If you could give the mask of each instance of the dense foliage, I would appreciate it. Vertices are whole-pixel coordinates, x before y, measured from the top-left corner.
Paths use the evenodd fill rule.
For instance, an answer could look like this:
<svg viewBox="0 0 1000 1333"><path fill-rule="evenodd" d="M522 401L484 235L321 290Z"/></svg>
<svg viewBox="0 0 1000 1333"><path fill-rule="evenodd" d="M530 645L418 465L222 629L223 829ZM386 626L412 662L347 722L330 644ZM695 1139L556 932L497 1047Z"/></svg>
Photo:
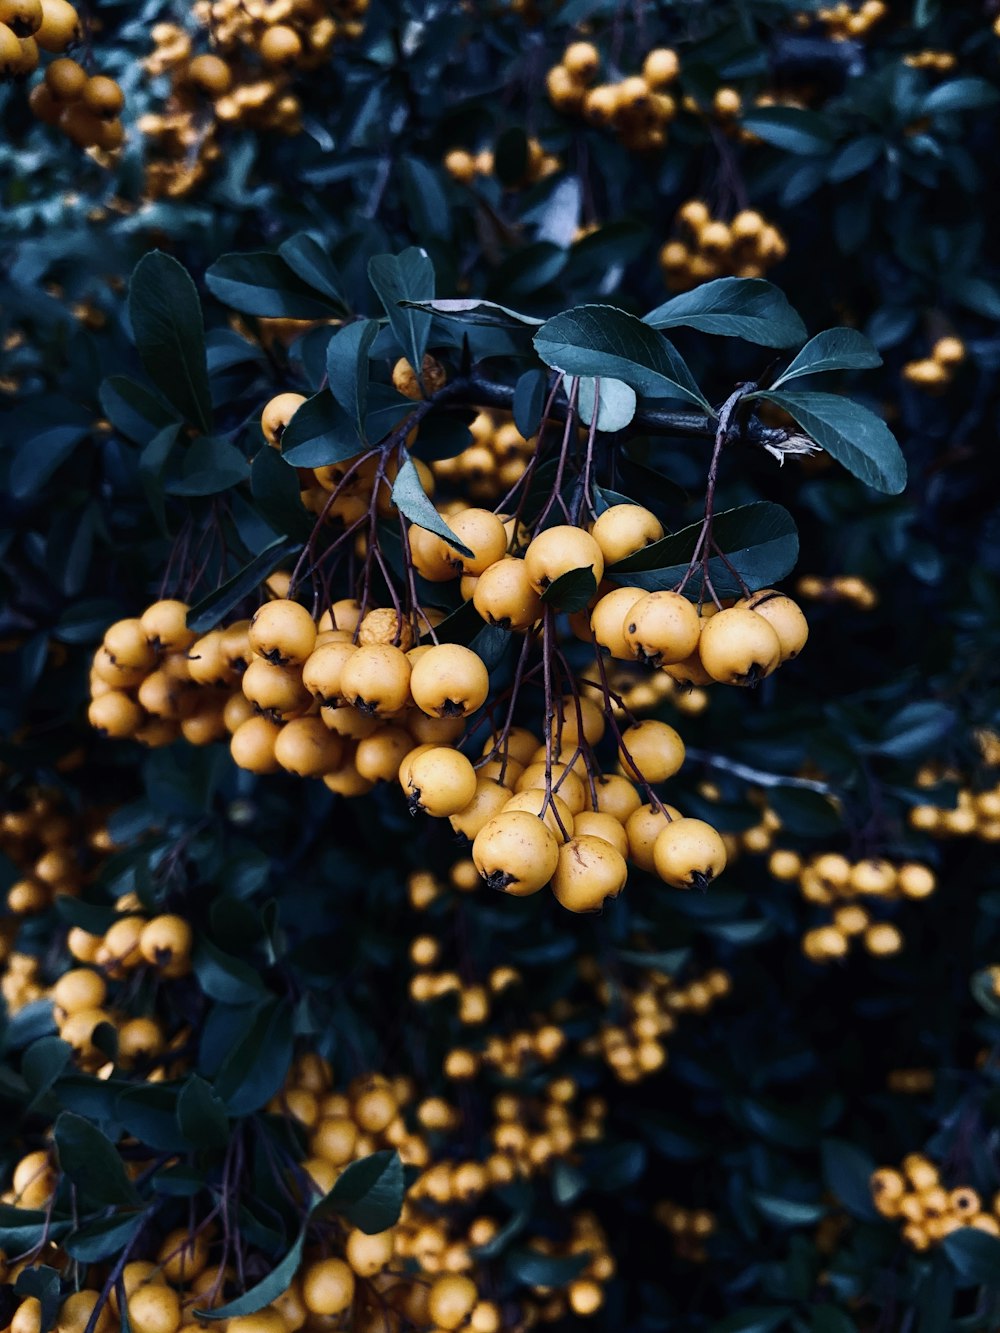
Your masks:
<svg viewBox="0 0 1000 1333"><path fill-rule="evenodd" d="M1000 541L992 444L998 414L1000 38L990 4L617 3L196 0L191 4L0 0L0 444L2 575L0 1329L29 1333L228 1327L230 1333L553 1326L721 1333L992 1330L1000 1327L1000 896L993 845L1000 841Z"/></svg>

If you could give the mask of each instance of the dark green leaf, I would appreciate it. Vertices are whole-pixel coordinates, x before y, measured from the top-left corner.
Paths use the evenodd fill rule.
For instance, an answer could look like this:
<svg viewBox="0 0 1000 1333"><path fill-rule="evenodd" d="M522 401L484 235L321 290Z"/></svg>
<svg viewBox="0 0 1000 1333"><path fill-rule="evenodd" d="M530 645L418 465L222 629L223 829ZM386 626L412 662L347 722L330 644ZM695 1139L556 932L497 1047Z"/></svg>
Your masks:
<svg viewBox="0 0 1000 1333"><path fill-rule="evenodd" d="M433 317L426 311L410 305L402 306L403 302L417 303L433 300L435 292L434 266L424 250L412 247L397 256L389 255L374 256L369 262L368 271L370 280L385 309L391 327L414 371L420 375Z"/></svg>
<svg viewBox="0 0 1000 1333"><path fill-rule="evenodd" d="M121 1253L135 1235L145 1220L144 1213L132 1213L124 1215L119 1214L88 1222L73 1230L63 1243L63 1247L71 1257L84 1264L95 1263Z"/></svg>
<svg viewBox="0 0 1000 1333"><path fill-rule="evenodd" d="M509 1250L505 1257L505 1268L513 1279L526 1286L563 1287L581 1274L591 1260L588 1252L560 1256L548 1255L529 1249Z"/></svg>
<svg viewBox="0 0 1000 1333"><path fill-rule="evenodd" d="M299 549L300 544L282 536L270 544L235 575L189 610L187 619L188 627L201 635L217 625L241 602L256 593L264 581L282 561Z"/></svg>
<svg viewBox="0 0 1000 1333"><path fill-rule="evenodd" d="M298 477L294 466L289 464L276 449L266 445L258 451L251 465L251 488L258 510L272 528L280 534L304 541L308 539L313 525L312 519L302 504Z"/></svg>
<svg viewBox="0 0 1000 1333"><path fill-rule="evenodd" d="M5 436L19 444L10 468L9 481L10 491L15 498L22 499L40 490L58 468L69 458L73 451L89 434L93 424L93 415L78 404L58 395L28 401L5 420Z"/></svg>
<svg viewBox="0 0 1000 1333"><path fill-rule="evenodd" d="M811 1318L810 1333L857 1333L857 1324L844 1310L832 1305L824 1305L814 1308Z"/></svg>
<svg viewBox="0 0 1000 1333"><path fill-rule="evenodd" d="M359 436L364 443L369 375L369 352L379 330L377 320L362 320L347 325L332 338L327 349L327 373L329 386L334 397L356 427Z"/></svg>
<svg viewBox="0 0 1000 1333"><path fill-rule="evenodd" d="M810 156L826 153L832 145L833 135L827 119L818 112L787 106L772 106L749 109L741 116L741 126L767 143L794 154Z"/></svg>
<svg viewBox="0 0 1000 1333"><path fill-rule="evenodd" d="M191 1074L179 1093L177 1107L179 1127L185 1138L199 1148L224 1148L229 1138L229 1122L225 1107L206 1081L195 1074Z"/></svg>
<svg viewBox="0 0 1000 1333"><path fill-rule="evenodd" d="M709 406L682 359L669 342L640 320L612 306L584 305L558 315L547 321L534 336L534 347L545 363L569 375L617 378L623 381L643 396L662 399L678 398L693 402L709 411Z"/></svg>
<svg viewBox="0 0 1000 1333"><path fill-rule="evenodd" d="M202 990L212 998L227 1004L254 1004L268 993L257 970L242 960L226 953L202 935L197 942L193 956L193 968Z"/></svg>
<svg viewBox="0 0 1000 1333"><path fill-rule="evenodd" d="M736 337L767 347L788 347L800 342L807 336L805 326L780 289L763 279L721 278L704 284L672 298L644 317L644 323L658 329L686 326L714 335Z"/></svg>
<svg viewBox="0 0 1000 1333"><path fill-rule="evenodd" d="M591 567L570 570L561 575L548 586L542 595L542 601L562 612L570 613L583 610L594 596L597 590L597 582Z"/></svg>
<svg viewBox="0 0 1000 1333"><path fill-rule="evenodd" d="M14 1290L21 1298L34 1297L39 1301L40 1309L39 1313L40 1333L47 1333L52 1327L58 1314L62 1299L59 1272L49 1267L41 1265L26 1267L20 1272L14 1285Z"/></svg>
<svg viewBox="0 0 1000 1333"><path fill-rule="evenodd" d="M828 1210L821 1204L806 1203L758 1192L753 1195L755 1205L762 1216L776 1225L786 1227L815 1226Z"/></svg>
<svg viewBox="0 0 1000 1333"><path fill-rule="evenodd" d="M87 1120L74 1112L63 1111L56 1120L53 1135L61 1170L76 1186L81 1201L95 1206L112 1205L137 1206L139 1197L127 1175L118 1151L105 1135Z"/></svg>
<svg viewBox="0 0 1000 1333"><path fill-rule="evenodd" d="M965 1285L989 1284L995 1287L1000 1283L1000 1238L973 1227L966 1227L945 1236L941 1244L960 1282Z"/></svg>
<svg viewBox="0 0 1000 1333"><path fill-rule="evenodd" d="M820 333L806 344L771 387L776 388L789 381L804 376L834 370L875 368L883 362L874 346L864 335L851 328L837 328Z"/></svg>
<svg viewBox="0 0 1000 1333"><path fill-rule="evenodd" d="M793 1311L787 1307L748 1307L710 1325L709 1333L771 1333L785 1325Z"/></svg>
<svg viewBox="0 0 1000 1333"><path fill-rule="evenodd" d="M282 455L288 463L298 467L316 468L354 457L362 451L363 446L356 427L327 390L322 390L299 407L282 434L281 445Z"/></svg>
<svg viewBox="0 0 1000 1333"><path fill-rule="evenodd" d="M794 568L798 555L798 539L794 521L785 509L770 502L758 502L716 514L713 526L714 537L730 563L752 590L776 584ZM607 570L615 580L651 591L673 588L685 573L701 532L701 523L696 523L664 538ZM709 563L709 572L719 597L742 596L741 585L719 556L713 556ZM697 598L700 591L700 581L696 573L685 588L686 595Z"/></svg>
<svg viewBox="0 0 1000 1333"><path fill-rule="evenodd" d="M923 113L932 116L938 114L982 108L994 106L1000 98L1000 94L992 83L984 79L969 76L953 79L939 85L928 93L923 104Z"/></svg>
<svg viewBox="0 0 1000 1333"><path fill-rule="evenodd" d="M171 494L191 497L213 495L231 489L247 479L249 472L247 460L235 446L222 439L205 436L193 441L184 452L181 474L167 482L165 489Z"/></svg>
<svg viewBox="0 0 1000 1333"><path fill-rule="evenodd" d="M304 232L291 237L279 246L278 254L292 272L310 288L327 298L332 306L341 310L347 309L340 276L321 244Z"/></svg>
<svg viewBox="0 0 1000 1333"><path fill-rule="evenodd" d="M284 1001L272 1000L249 1010L249 1021L242 1037L226 1057L214 1081L215 1092L225 1102L230 1115L246 1115L264 1106L282 1087L292 1058L292 1007Z"/></svg>
<svg viewBox="0 0 1000 1333"><path fill-rule="evenodd" d="M441 517L424 491L419 475L412 461L408 457L400 468L392 489L392 500L402 514L412 522L442 538L463 555L472 558L473 552L462 544Z"/></svg>
<svg viewBox="0 0 1000 1333"><path fill-rule="evenodd" d="M539 429L548 391L548 375L539 369L526 372L519 377L516 383L512 407L513 418L518 430L525 439L529 439L536 434Z"/></svg>
<svg viewBox="0 0 1000 1333"><path fill-rule="evenodd" d="M867 1221L874 1220L878 1215L873 1204L870 1183L870 1178L876 1167L874 1160L861 1148L845 1140L828 1138L823 1140L821 1147L824 1179L828 1189L855 1218Z"/></svg>
<svg viewBox="0 0 1000 1333"><path fill-rule="evenodd" d="M890 494L899 494L906 486L906 462L897 442L883 421L868 409L848 399L832 394L802 390L782 391L763 392L760 396L773 402L789 413L805 433L854 475L874 489Z"/></svg>
<svg viewBox="0 0 1000 1333"><path fill-rule="evenodd" d="M29 1111L36 1107L70 1063L73 1049L59 1037L47 1036L39 1039L26 1050L21 1062L21 1073L34 1094L26 1110Z"/></svg>
<svg viewBox="0 0 1000 1333"><path fill-rule="evenodd" d="M448 298L417 301L412 303L416 308L431 312L444 318L449 318L476 325L496 326L508 328L520 326L540 327L545 321L531 316L525 315L497 303L479 298Z"/></svg>
<svg viewBox="0 0 1000 1333"><path fill-rule="evenodd" d="M900 759L914 757L928 751L952 731L958 721L955 710L935 700L917 700L907 705L884 723L880 740L864 747L872 752Z"/></svg>
<svg viewBox="0 0 1000 1333"><path fill-rule="evenodd" d="M162 532L167 533L167 526L164 496L163 476L171 456L183 432L183 425L178 422L165 426L143 447L139 462L139 475L148 503L156 518Z"/></svg>
<svg viewBox="0 0 1000 1333"><path fill-rule="evenodd" d="M173 413L161 400L142 385L121 374L104 379L100 387L99 395L102 408L109 421L127 438L140 445L147 445L159 431L176 419Z"/></svg>
<svg viewBox="0 0 1000 1333"><path fill-rule="evenodd" d="M195 286L185 269L173 258L158 250L142 257L133 271L129 288L128 308L137 349L146 372L163 395L187 422L205 432L211 428L212 413L201 306Z"/></svg>
<svg viewBox="0 0 1000 1333"><path fill-rule="evenodd" d="M352 1163L344 1169L330 1192L320 1201L315 1210L319 1215L332 1212L341 1215L353 1226L371 1235L389 1229L398 1221L402 1207L405 1184L402 1162L396 1150L384 1149Z"/></svg>
<svg viewBox="0 0 1000 1333"><path fill-rule="evenodd" d="M68 1219L57 1218L53 1222L46 1211L21 1208L13 1205L0 1203L0 1251L6 1254L18 1254L39 1244L46 1238L57 1241L69 1230L71 1224Z"/></svg>
<svg viewBox="0 0 1000 1333"><path fill-rule="evenodd" d="M221 302L232 309L258 317L305 319L323 319L342 312L341 302L318 293L311 284L302 280L281 256L263 252L224 255L207 270L205 280L207 287Z"/></svg>
<svg viewBox="0 0 1000 1333"><path fill-rule="evenodd" d="M197 1318L210 1321L235 1318L253 1313L269 1305L287 1290L300 1267L306 1234L304 1227L290 1250L278 1264L260 1282L237 1298L223 1305L210 1309L197 1309L193 1312Z"/></svg>

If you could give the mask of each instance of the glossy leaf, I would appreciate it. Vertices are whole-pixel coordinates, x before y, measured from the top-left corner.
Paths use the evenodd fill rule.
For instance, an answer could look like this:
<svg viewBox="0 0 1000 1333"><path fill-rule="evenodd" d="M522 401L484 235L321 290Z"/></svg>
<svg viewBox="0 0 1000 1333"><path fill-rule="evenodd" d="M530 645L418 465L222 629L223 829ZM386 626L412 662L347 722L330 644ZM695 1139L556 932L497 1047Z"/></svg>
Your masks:
<svg viewBox="0 0 1000 1333"><path fill-rule="evenodd" d="M433 300L435 284L434 266L424 250L412 246L397 256L385 255L372 257L368 267L369 278L385 309L391 327L416 373L420 374L432 322L431 314L413 304Z"/></svg>
<svg viewBox="0 0 1000 1333"><path fill-rule="evenodd" d="M850 472L871 487L888 494L898 494L905 488L907 477L906 461L895 438L881 419L862 405L833 394L797 389L762 392L760 396L784 409L804 432Z"/></svg>
<svg viewBox="0 0 1000 1333"><path fill-rule="evenodd" d="M709 410L709 406L683 361L669 342L640 320L611 306L585 305L560 314L547 321L536 333L533 341L538 354L545 363L569 375L617 378L623 381L644 397L664 399L683 399Z"/></svg>
<svg viewBox="0 0 1000 1333"><path fill-rule="evenodd" d="M396 1150L384 1149L346 1165L333 1187L315 1209L317 1214L338 1213L351 1225L370 1235L389 1229L398 1221L402 1208L405 1182L402 1162Z"/></svg>
<svg viewBox="0 0 1000 1333"><path fill-rule="evenodd" d="M364 443L369 374L369 352L380 327L375 320L362 320L347 325L332 338L327 349L327 375L331 392L356 428L359 437Z"/></svg>
<svg viewBox="0 0 1000 1333"><path fill-rule="evenodd" d="M461 543L444 521L423 489L419 474L411 459L407 458L400 468L392 489L392 500L401 513L412 522L442 538L462 554L471 558L474 553Z"/></svg>
<svg viewBox="0 0 1000 1333"><path fill-rule="evenodd" d="M338 298L325 295L300 277L281 256L265 252L224 255L207 270L205 278L207 288L227 307L256 317L306 319L323 319L341 311L341 304ZM304 262L307 252L299 248L296 255Z"/></svg>
<svg viewBox="0 0 1000 1333"><path fill-rule="evenodd" d="M212 413L201 306L194 283L184 268L173 258L159 251L153 251L142 258L133 271L129 288L128 308L137 350L148 375L163 395L187 422L206 433L211 427Z"/></svg>
<svg viewBox="0 0 1000 1333"><path fill-rule="evenodd" d="M837 328L820 333L805 345L771 387L775 388L794 379L813 374L844 369L869 369L882 365L882 359L873 344L862 334L851 328Z"/></svg>
<svg viewBox="0 0 1000 1333"><path fill-rule="evenodd" d="M767 347L788 347L800 342L807 336L804 324L779 288L762 279L721 278L706 283L672 298L645 316L643 322L657 329L685 326L710 334L740 338Z"/></svg>
<svg viewBox="0 0 1000 1333"><path fill-rule="evenodd" d="M635 414L637 402L635 391L626 383L613 379L596 380L590 377L584 377L579 380L577 405L581 421L588 426L593 422L595 402L597 403L597 430L603 432L616 432L628 426Z"/></svg>

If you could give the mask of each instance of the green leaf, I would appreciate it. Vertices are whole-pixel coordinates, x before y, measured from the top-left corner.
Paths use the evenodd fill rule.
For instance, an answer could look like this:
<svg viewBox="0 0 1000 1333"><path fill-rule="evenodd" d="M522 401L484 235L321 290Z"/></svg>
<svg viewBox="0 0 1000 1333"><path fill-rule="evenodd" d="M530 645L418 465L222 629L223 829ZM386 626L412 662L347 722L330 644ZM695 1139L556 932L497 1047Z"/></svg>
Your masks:
<svg viewBox="0 0 1000 1333"><path fill-rule="evenodd" d="M449 298L402 303L445 317L476 325L507 328L520 326L539 327L546 321L523 314L491 301L475 298Z"/></svg>
<svg viewBox="0 0 1000 1333"><path fill-rule="evenodd" d="M16 1254L31 1248L40 1243L43 1237L57 1242L70 1228L71 1224L68 1219L50 1219L46 1210L27 1209L0 1203L0 1252L7 1254Z"/></svg>
<svg viewBox="0 0 1000 1333"><path fill-rule="evenodd" d="M623 381L644 397L685 399L711 412L710 407L682 359L669 342L640 320L612 306L584 305L557 315L543 324L533 339L537 353L546 364L569 375L616 378Z"/></svg>
<svg viewBox="0 0 1000 1333"><path fill-rule="evenodd" d="M225 1102L230 1114L238 1116L246 1115L264 1106L281 1088L291 1062L293 1037L292 1008L286 1001L270 1000L248 1011L249 1020L242 1037L227 1055L214 1080L215 1093Z"/></svg>
<svg viewBox="0 0 1000 1333"><path fill-rule="evenodd" d="M146 372L163 395L188 423L207 433L211 426L212 412L201 306L194 283L182 265L164 252L154 251L142 257L133 271L129 287L128 307L135 343Z"/></svg>
<svg viewBox="0 0 1000 1333"><path fill-rule="evenodd" d="M74 1112L64 1110L56 1120L53 1135L61 1170L74 1184L82 1201L95 1206L114 1205L138 1205L139 1197L127 1175L119 1153L107 1137L90 1122Z"/></svg>
<svg viewBox="0 0 1000 1333"><path fill-rule="evenodd" d="M313 525L312 519L302 504L298 477L294 466L289 464L276 449L266 445L259 449L252 462L250 471L251 489L258 510L271 527L280 534L304 541L308 539Z"/></svg>
<svg viewBox="0 0 1000 1333"><path fill-rule="evenodd" d="M266 547L235 575L189 610L187 620L188 627L197 633L202 634L215 627L241 602L255 593L264 581L282 561L299 550L301 544L281 536Z"/></svg>
<svg viewBox="0 0 1000 1333"><path fill-rule="evenodd" d="M1000 1282L1000 1238L973 1227L965 1227L944 1237L941 1244L960 1282L965 1285L988 1284L995 1288Z"/></svg>
<svg viewBox="0 0 1000 1333"><path fill-rule="evenodd" d="M176 1086L160 1084L138 1084L124 1087L115 1100L114 1115L121 1125L144 1144L162 1151L177 1152L189 1150L190 1145L181 1132L177 1120L178 1090Z"/></svg>
<svg viewBox="0 0 1000 1333"><path fill-rule="evenodd" d="M340 275L321 244L306 233L298 233L279 245L278 254L292 272L313 291L321 293L333 306L346 312L347 304L343 292Z"/></svg>
<svg viewBox="0 0 1000 1333"><path fill-rule="evenodd" d="M237 1298L224 1305L209 1309L198 1309L193 1312L198 1319L211 1321L235 1318L254 1313L269 1305L287 1290L300 1267L307 1229L303 1227L298 1237L284 1258L260 1282Z"/></svg>
<svg viewBox="0 0 1000 1333"><path fill-rule="evenodd" d="M801 342L806 336L805 326L780 289L762 279L719 278L672 298L645 316L643 322L657 329L686 326L709 334L739 338L767 347L787 347Z"/></svg>
<svg viewBox="0 0 1000 1333"><path fill-rule="evenodd" d="M145 1220L145 1213L120 1214L87 1222L73 1230L63 1243L63 1247L70 1256L80 1262L86 1264L98 1262L120 1253L134 1237Z"/></svg>
<svg viewBox="0 0 1000 1333"><path fill-rule="evenodd" d="M247 459L235 446L225 440L204 436L193 441L184 452L181 474L166 483L165 490L170 494L193 497L213 495L231 489L247 479L249 474Z"/></svg>
<svg viewBox="0 0 1000 1333"><path fill-rule="evenodd" d="M432 314L411 304L404 306L402 302L417 303L433 299L435 288L434 266L424 250L412 246L397 256L389 255L373 256L368 265L369 279L384 307L391 327L415 373L420 375L432 323Z"/></svg>
<svg viewBox="0 0 1000 1333"><path fill-rule="evenodd" d="M754 1193L753 1199L758 1211L769 1221L779 1226L793 1227L814 1225L827 1214L827 1209L821 1204L806 1203L763 1193Z"/></svg>
<svg viewBox="0 0 1000 1333"><path fill-rule="evenodd" d="M362 451L363 446L356 427L327 390L322 390L302 404L296 411L282 434L281 443L281 455L287 462L297 467L315 468L352 458Z"/></svg>
<svg viewBox="0 0 1000 1333"><path fill-rule="evenodd" d="M26 1109L26 1114L35 1108L70 1064L72 1056L72 1048L59 1037L49 1036L38 1039L25 1051L21 1065L21 1073L34 1094Z"/></svg>
<svg viewBox="0 0 1000 1333"><path fill-rule="evenodd" d="M714 537L730 562L751 590L772 586L794 569L798 554L798 536L792 517L782 506L762 501L716 514L713 526ZM609 568L607 574L616 580L652 591L672 588L683 577L696 546L702 525L699 521L664 538ZM709 573L719 597L741 596L744 592L739 582L719 556L713 556L709 562ZM696 600L700 591L700 580L695 573L685 589L685 594Z"/></svg>
<svg viewBox="0 0 1000 1333"><path fill-rule="evenodd" d="M324 319L342 311L342 301L321 294L294 272L283 257L266 252L224 255L207 270L205 277L206 287L227 307L252 316L269 318Z"/></svg>
<svg viewBox="0 0 1000 1333"><path fill-rule="evenodd" d="M991 82L977 77L962 77L941 84L928 93L923 104L923 114L934 115L994 106L1000 98L1000 94Z"/></svg>
<svg viewBox="0 0 1000 1333"><path fill-rule="evenodd" d="M529 1249L509 1250L505 1257L505 1268L513 1279L527 1286L563 1287L580 1275L590 1262L590 1254L586 1252L560 1256L553 1256Z"/></svg>
<svg viewBox="0 0 1000 1333"><path fill-rule="evenodd" d="M379 323L374 320L361 320L345 326L331 340L327 349L327 373L330 390L336 400L356 427L359 436L364 443L369 375L369 351L379 331Z"/></svg>
<svg viewBox="0 0 1000 1333"><path fill-rule="evenodd" d="M567 613L583 610L594 596L597 590L597 582L591 566L566 571L547 587L541 597L542 602L552 606L558 610Z"/></svg>
<svg viewBox="0 0 1000 1333"><path fill-rule="evenodd" d="M255 1004L268 994L257 969L240 959L224 952L202 935L197 941L192 960L194 972L203 991L212 998L226 1004Z"/></svg>
<svg viewBox="0 0 1000 1333"><path fill-rule="evenodd" d="M369 1234L381 1232L395 1225L401 1213L405 1188L405 1178L401 1159L395 1149L383 1149L348 1165L338 1178L332 1189L317 1205L314 1211L320 1215L334 1213L341 1215L353 1226Z"/></svg>
<svg viewBox="0 0 1000 1333"><path fill-rule="evenodd" d="M162 532L166 534L168 530L165 509L163 476L171 456L184 430L183 423L176 422L163 427L143 448L139 460L138 471L146 498Z"/></svg>
<svg viewBox="0 0 1000 1333"><path fill-rule="evenodd" d="M392 489L392 500L402 514L412 522L444 539L459 552L471 558L474 553L461 543L444 521L424 491L416 468L411 459L407 458L400 468Z"/></svg>
<svg viewBox="0 0 1000 1333"><path fill-rule="evenodd" d="M898 494L905 488L907 476L906 461L894 437L882 420L862 405L834 394L804 390L783 391L765 391L751 396L765 398L787 411L804 432L849 471L872 488L888 494Z"/></svg>
<svg viewBox="0 0 1000 1333"><path fill-rule="evenodd" d="M225 1107L207 1082L193 1073L188 1079L179 1094L177 1108L180 1129L185 1138L199 1148L225 1148L229 1138L229 1122Z"/></svg>
<svg viewBox="0 0 1000 1333"><path fill-rule="evenodd" d="M140 445L147 445L159 431L176 420L170 409L162 403L160 399L144 386L123 375L116 375L105 379L100 386L99 399L106 417L125 437Z"/></svg>
<svg viewBox="0 0 1000 1333"><path fill-rule="evenodd" d="M58 1314L62 1300L59 1272L49 1267L41 1265L26 1267L20 1272L14 1285L14 1291L20 1298L35 1297L39 1302L40 1333L47 1333L52 1327Z"/></svg>
<svg viewBox="0 0 1000 1333"><path fill-rule="evenodd" d="M828 1189L853 1216L863 1221L871 1221L879 1217L872 1199L870 1179L877 1165L870 1155L853 1143L835 1138L825 1138L821 1145L823 1177Z"/></svg>
<svg viewBox="0 0 1000 1333"><path fill-rule="evenodd" d="M525 439L531 438L539 429L548 391L548 372L538 369L524 372L516 382L512 406L513 419L518 430Z"/></svg>
<svg viewBox="0 0 1000 1333"><path fill-rule="evenodd" d="M870 369L882 364L882 358L870 340L856 330L848 328L837 328L820 333L807 343L771 387L775 389L788 381L808 375L835 370L848 369Z"/></svg>
<svg viewBox="0 0 1000 1333"><path fill-rule="evenodd" d="M29 400L5 419L5 437L18 441L18 448L10 467L9 488L15 498L22 499L39 491L54 473L71 455L76 447L89 435L93 425L93 413L59 394Z"/></svg>
<svg viewBox="0 0 1000 1333"><path fill-rule="evenodd" d="M741 116L741 126L765 142L793 154L811 156L823 154L833 145L833 132L826 118L817 112L788 106L770 106L750 109Z"/></svg>
<svg viewBox="0 0 1000 1333"><path fill-rule="evenodd" d="M577 405L581 421L588 426L593 422L595 399L597 403L597 431L614 432L624 429L632 420L635 414L637 402L635 391L627 384L621 381L608 378L599 380L591 377L581 377L579 383Z"/></svg>

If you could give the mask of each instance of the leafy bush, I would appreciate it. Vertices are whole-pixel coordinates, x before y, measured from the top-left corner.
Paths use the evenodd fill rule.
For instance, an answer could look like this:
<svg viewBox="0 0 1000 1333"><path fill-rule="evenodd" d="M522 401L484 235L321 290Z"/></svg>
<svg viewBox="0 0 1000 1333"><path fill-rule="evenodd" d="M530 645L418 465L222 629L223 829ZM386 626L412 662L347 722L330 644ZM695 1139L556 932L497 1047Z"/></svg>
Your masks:
<svg viewBox="0 0 1000 1333"><path fill-rule="evenodd" d="M620 6L594 0L443 7L403 3L96 4L75 16L61 0L0 0L2 99L3 688L2 1145L0 1329L168 1333L217 1321L232 1332L596 1326L724 1332L996 1328L1000 1297L997 1125L998 901L991 844L1000 839L999 559L993 456L1000 284L988 210L997 193L998 34L977 6L745 4Z"/></svg>

